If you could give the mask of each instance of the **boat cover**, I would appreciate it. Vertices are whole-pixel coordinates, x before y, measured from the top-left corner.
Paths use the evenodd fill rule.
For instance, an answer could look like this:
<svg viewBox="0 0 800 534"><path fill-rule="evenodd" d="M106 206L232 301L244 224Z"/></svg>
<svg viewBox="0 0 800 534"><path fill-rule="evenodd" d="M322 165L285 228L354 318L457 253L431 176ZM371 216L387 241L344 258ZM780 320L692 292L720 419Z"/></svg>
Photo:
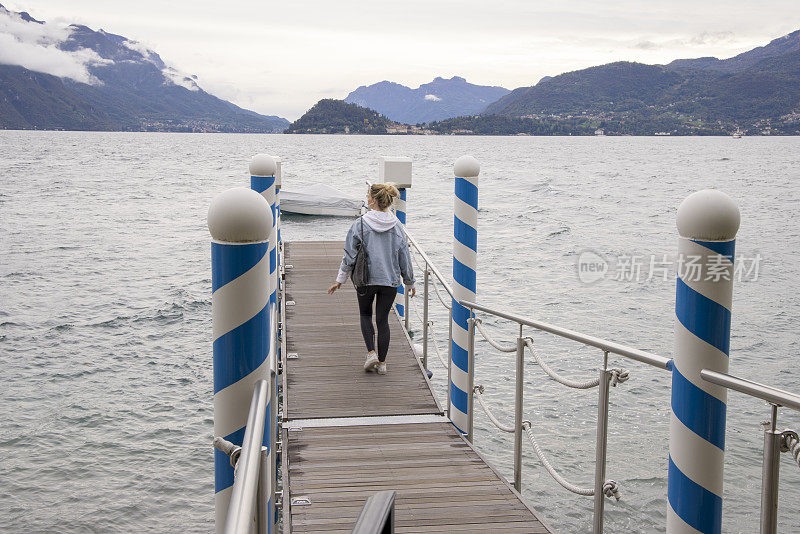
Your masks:
<svg viewBox="0 0 800 534"><path fill-rule="evenodd" d="M358 199L354 199L332 187L325 184L318 183L309 185L300 190L293 191L281 189L280 194L281 211L310 214L325 214L358 215L364 202Z"/></svg>

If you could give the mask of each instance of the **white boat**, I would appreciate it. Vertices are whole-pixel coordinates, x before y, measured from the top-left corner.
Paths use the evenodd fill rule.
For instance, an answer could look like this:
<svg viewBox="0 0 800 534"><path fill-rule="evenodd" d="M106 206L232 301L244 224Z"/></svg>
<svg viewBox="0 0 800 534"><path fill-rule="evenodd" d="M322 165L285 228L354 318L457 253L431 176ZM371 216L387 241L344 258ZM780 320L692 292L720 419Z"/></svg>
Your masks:
<svg viewBox="0 0 800 534"><path fill-rule="evenodd" d="M312 184L300 190L293 191L281 189L280 194L280 208L282 213L330 216L357 216L361 214L361 209L364 204L363 200L352 198L330 186L323 184Z"/></svg>

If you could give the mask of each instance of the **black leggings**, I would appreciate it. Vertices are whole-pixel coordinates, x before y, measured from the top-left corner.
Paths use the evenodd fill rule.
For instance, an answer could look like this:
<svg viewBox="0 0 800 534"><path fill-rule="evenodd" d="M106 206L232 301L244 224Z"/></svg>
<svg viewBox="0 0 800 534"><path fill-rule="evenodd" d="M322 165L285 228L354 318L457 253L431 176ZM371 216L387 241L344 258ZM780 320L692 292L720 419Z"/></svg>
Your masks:
<svg viewBox="0 0 800 534"><path fill-rule="evenodd" d="M360 313L360 321L362 333L368 351L375 351L375 332L372 322L372 316L373 300L376 300L375 312L378 335L378 357L380 362L385 362L390 340L390 331L388 317L397 292L397 287L372 285L367 286L365 295L357 295Z"/></svg>

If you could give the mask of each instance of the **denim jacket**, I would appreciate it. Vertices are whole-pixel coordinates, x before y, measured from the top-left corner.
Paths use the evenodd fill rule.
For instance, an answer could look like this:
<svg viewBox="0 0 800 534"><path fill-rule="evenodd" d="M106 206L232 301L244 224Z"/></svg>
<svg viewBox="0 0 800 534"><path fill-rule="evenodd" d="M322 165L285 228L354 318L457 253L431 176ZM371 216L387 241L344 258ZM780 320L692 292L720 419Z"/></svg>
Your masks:
<svg viewBox="0 0 800 534"><path fill-rule="evenodd" d="M408 243L398 220L392 213L371 211L355 221L349 230L345 241L344 254L336 281L343 284L353 269L357 250L357 243L361 242L362 225L363 221L363 240L368 258L369 278L369 285L376 285L398 287L402 280L410 289L415 282Z"/></svg>

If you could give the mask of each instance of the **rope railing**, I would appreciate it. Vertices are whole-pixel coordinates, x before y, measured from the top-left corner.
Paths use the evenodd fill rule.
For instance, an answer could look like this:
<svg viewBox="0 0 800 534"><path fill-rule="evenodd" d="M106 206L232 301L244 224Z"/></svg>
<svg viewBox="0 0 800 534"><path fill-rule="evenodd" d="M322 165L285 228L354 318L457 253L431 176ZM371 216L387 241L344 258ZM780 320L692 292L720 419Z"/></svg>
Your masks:
<svg viewBox="0 0 800 534"><path fill-rule="evenodd" d="M429 278L430 283L433 287L435 293L438 299L447 310L451 310L451 304L446 301L442 296L439 288L436 283L436 276L432 276L434 277ZM419 271L425 272L424 270L414 254L411 254L412 260Z"/></svg>
<svg viewBox="0 0 800 534"><path fill-rule="evenodd" d="M414 264L419 271L424 271L418 259L417 260L417 255L420 252L412 247L409 248L409 249L411 253L411 257Z"/></svg>
<svg viewBox="0 0 800 534"><path fill-rule="evenodd" d="M438 360L440 364L444 369L448 369L448 363L443 357L433 326L435 321L428 319L429 339L432 343L434 349ZM442 296L435 280L437 276L429 277L429 281L433 288L438 299L448 311L452 308ZM409 299L409 303L421 325L425 322L414 300ZM413 252L411 255L412 260L419 271L424 271L419 261ZM420 253L420 251L412 247L412 251Z"/></svg>
<svg viewBox="0 0 800 534"><path fill-rule="evenodd" d="M796 432L789 430L785 430L783 433L783 445L786 451L790 452L796 464L800 467L800 439L798 439L798 435Z"/></svg>
<svg viewBox="0 0 800 534"><path fill-rule="evenodd" d="M413 262L416 268L420 271L424 272L424 270L421 266L415 254L415 252L419 252L412 248L410 248L411 254L410 253Z"/></svg>
<svg viewBox="0 0 800 534"><path fill-rule="evenodd" d="M429 336L429 340L433 342L433 346L435 350L436 356L443 368L447 369L447 362L443 359L436 336L435 332L433 328L434 321L430 320L428 322ZM410 306L421 323L424 323L424 320L420 313L416 304L413 300L410 300Z"/></svg>
<svg viewBox="0 0 800 534"><path fill-rule="evenodd" d="M590 389L598 386L600 382L600 377L584 381L573 380L560 375L549 367L534 348L532 338L525 338L525 344L537 363L548 376L564 386L576 389ZM624 369L612 369L611 387L616 387L617 384L627 381L629 377L629 372Z"/></svg>
<svg viewBox="0 0 800 534"><path fill-rule="evenodd" d="M433 346L438 360L443 368L445 369L449 368L447 363L442 356L437 339L436 338L435 333L433 329L433 321L429 321L429 330L431 334L430 338L433 342Z"/></svg>
<svg viewBox="0 0 800 534"><path fill-rule="evenodd" d="M518 351L516 365L517 378L515 404L515 420L513 425L504 425L492 412L482 398L483 386L474 386L468 397L468 430L466 438L471 444L473 437L473 400L476 396L480 407L495 427L504 432L514 434L514 487L520 491L522 487L522 431L524 430L538 458L553 479L568 491L585 496L594 496L593 533L603 533L604 496L621 500L617 482L605 478L608 429L609 386L614 387L629 379L629 372L622 368L608 369L608 354L617 355L672 372L675 363L672 359L556 325L480 305L468 299L458 298L444 277L409 234L408 241L424 261L426 281L425 295L426 315L431 283L437 297L445 309L452 311L451 299L469 310L472 321L467 351L469 360L469 383L474 384L474 332L476 328L485 341L496 350L506 353ZM567 481L550 463L536 441L530 421L522 421L523 372L525 364L521 341L526 346L536 362L550 378L567 387L584 390L599 387L594 488L582 488ZM773 452L775 445L779 446L781 452L790 452L796 465L800 466L800 439L795 431L787 430L781 433L775 431L778 407L786 407L800 411L800 396L783 390L709 369L701 369L700 376L705 381L767 401L772 407L771 431L765 432L762 486L762 532L776 532L777 518L777 488L779 455ZM553 370L543 359L535 348L532 338L521 338L525 326L602 350L604 354L603 365L597 378L581 380L566 377ZM516 323L520 329L520 336L513 345L499 342L492 337L479 319L474 315L480 311ZM434 344L440 362L445 369L449 363L442 358L434 336ZM427 332L433 336L432 321L425 324L420 317ZM419 269L423 270L414 253L412 253L413 262ZM447 292L450 298L444 298L439 289L440 284ZM448 395L448 415L450 415L450 400ZM418 319L420 314L414 305Z"/></svg>
<svg viewBox="0 0 800 534"><path fill-rule="evenodd" d="M479 404L482 409L491 422L500 430L507 433L514 433L516 428L512 425L503 425L493 414L484 402L482 395L485 389L483 385L475 385L474 390Z"/></svg>
<svg viewBox="0 0 800 534"><path fill-rule="evenodd" d="M473 323L483 338L493 347L498 350L502 352L516 352L516 345L502 345L494 340L486 331L483 327L481 319L475 318Z"/></svg>
<svg viewBox="0 0 800 534"><path fill-rule="evenodd" d="M539 446L532 431L531 421L522 421L519 430L513 425L505 425L495 416L482 397L484 390L482 384L474 387L473 391L483 412L496 428L507 433L515 433L520 430L524 430L539 460L553 479L564 488L573 493L584 496L595 496L595 488L583 488L568 481L555 469ZM588 389L596 387L600 384L601 378L583 381L575 380L562 376L549 367L534 348L532 338L525 338L524 343L537 363L548 376L563 385L577 389ZM474 316L474 326L486 342L496 350L506 353L516 352L517 344L504 344L497 341L487 332L481 320ZM614 480L606 480L602 487L602 492L606 497L620 500L619 486ZM427 325L430 339L433 343L437 358L443 367L447 369L447 362L442 357L433 328L433 321L429 320ZM614 386L629 379L629 372L624 369L610 369L610 385ZM436 281L437 271L433 268L434 276L428 279L438 299L447 310L452 310L452 305L442 296ZM409 301L410 305L421 324L424 324L424 319L421 315L415 302ZM411 253L412 261L421 272L423 269L415 254ZM426 262L425 271L429 266L427 257L416 249Z"/></svg>
<svg viewBox="0 0 800 534"><path fill-rule="evenodd" d="M553 479L564 488L573 493L584 496L595 496L595 488L583 488L568 481L555 469L539 446L532 431L532 425L530 421L526 420L521 422L521 429L524 430L539 460ZM580 389L588 389L596 387L600 384L600 378L583 381L574 380L562 376L549 367L534 348L532 338L525 338L524 343L537 363L548 376L561 384L571 388ZM507 433L515 433L517 429L514 425L505 425L496 417L484 401L482 396L485 388L481 385L476 385L473 390L480 406L487 417L496 428ZM506 353L516 352L517 348L516 344L503 344L497 341L488 333L480 319L474 317L474 325L485 341L498 351ZM602 488L602 492L606 497L620 500L619 486L614 480L606 480ZM619 383L626 381L629 377L628 371L624 369L611 369L610 385L615 387ZM443 367L447 369L447 364L442 357L433 328L433 321L428 320L428 329L438 360ZM441 295L434 276L429 279L440 302L446 309L450 310L451 306ZM410 306L420 322L424 324L424 319L421 315L415 302L410 301ZM423 270L414 253L412 259L415 265L419 270Z"/></svg>
<svg viewBox="0 0 800 534"><path fill-rule="evenodd" d="M550 475L564 488L573 493L584 496L594 496L595 493L594 488L582 488L572 484L562 477L553 467L544 455L537 443L531 431L531 423L525 420L523 427L538 457ZM604 495L609 498L615 498L616 502L620 500L619 486L615 481L609 479L604 482L602 490Z"/></svg>
<svg viewBox="0 0 800 534"><path fill-rule="evenodd" d="M549 461L539 446L531 430L533 424L528 420L524 420L521 424L522 428L525 432L537 456L545 468L554 480L560 485L569 491L576 494L584 496L594 496L595 493L594 488L582 488L569 482L561 475L558 472ZM484 386L480 385L476 385L473 390L480 406L491 422L500 430L504 432L511 433L515 432L515 426L502 424L484 402L482 397L485 390ZM620 499L619 486L614 480L606 480L603 486L603 494L609 498L615 498L618 502Z"/></svg>
<svg viewBox="0 0 800 534"><path fill-rule="evenodd" d="M430 282L434 289L434 291L438 299L447 310L451 310L452 306L451 304L444 300L436 283L434 279L432 278L431 277Z"/></svg>

